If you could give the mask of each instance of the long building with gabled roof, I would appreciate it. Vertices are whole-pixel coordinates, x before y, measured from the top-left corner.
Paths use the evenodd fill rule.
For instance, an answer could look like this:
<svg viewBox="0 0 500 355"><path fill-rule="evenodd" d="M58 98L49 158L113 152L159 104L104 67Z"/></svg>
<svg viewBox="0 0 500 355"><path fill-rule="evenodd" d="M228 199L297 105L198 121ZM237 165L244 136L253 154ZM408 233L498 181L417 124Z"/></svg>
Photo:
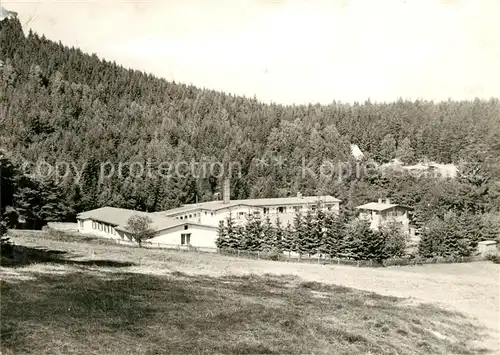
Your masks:
<svg viewBox="0 0 500 355"><path fill-rule="evenodd" d="M292 223L294 216L298 213L302 213L319 208L338 213L340 200L330 195L322 196L303 196L299 193L292 197L234 200L229 198L229 181L224 181L222 200L212 201L186 205L165 211L149 213L110 207L105 207L81 213L77 216L78 222L78 228L79 232L128 242L132 242L131 234L127 229L127 223L130 218L135 215L148 217L151 221L151 227L156 231L156 236L146 242L154 246L181 247L216 248L217 230L220 221L224 221L231 217L237 223L245 223L250 217L269 218L273 224L279 219L282 224Z"/></svg>

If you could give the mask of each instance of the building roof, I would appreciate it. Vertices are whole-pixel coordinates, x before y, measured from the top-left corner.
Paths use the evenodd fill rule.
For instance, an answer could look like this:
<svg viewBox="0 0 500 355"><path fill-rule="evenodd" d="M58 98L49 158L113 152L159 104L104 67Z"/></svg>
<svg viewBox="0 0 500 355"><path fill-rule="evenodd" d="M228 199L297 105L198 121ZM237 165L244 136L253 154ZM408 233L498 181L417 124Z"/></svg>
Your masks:
<svg viewBox="0 0 500 355"><path fill-rule="evenodd" d="M493 240L488 240L486 241L482 241L478 242L478 244L485 245L493 245L497 244L497 242Z"/></svg>
<svg viewBox="0 0 500 355"><path fill-rule="evenodd" d="M90 219L96 221L110 224L116 226L118 230L124 230L129 218L135 215L142 216L146 216L150 218L152 222L151 225L155 230L162 230L169 227L173 224L177 224L179 221L173 218L166 217L155 214L133 210L110 207L104 207L88 211L78 214L77 219Z"/></svg>
<svg viewBox="0 0 500 355"><path fill-rule="evenodd" d="M340 200L329 195L325 196L312 196L296 197L274 198L255 199L235 200L230 200L230 203L224 204L222 200L216 201L212 201L195 204L189 204L176 208L160 212L156 212L156 214L160 214L168 216L191 211L200 210L216 211L222 209L230 208L238 206L261 207L265 207L289 205L294 205L313 204L318 202L325 203L331 203L340 202Z"/></svg>
<svg viewBox="0 0 500 355"><path fill-rule="evenodd" d="M355 207L358 209L370 210L381 211L393 208L393 207L400 206L396 204L385 203L371 202L369 203Z"/></svg>
<svg viewBox="0 0 500 355"><path fill-rule="evenodd" d="M83 212L77 215L77 219L91 219L97 221L114 225L119 225L126 224L129 218L134 215L147 215L147 213L142 212L133 210L118 208L110 207L106 207L108 206L100 208Z"/></svg>

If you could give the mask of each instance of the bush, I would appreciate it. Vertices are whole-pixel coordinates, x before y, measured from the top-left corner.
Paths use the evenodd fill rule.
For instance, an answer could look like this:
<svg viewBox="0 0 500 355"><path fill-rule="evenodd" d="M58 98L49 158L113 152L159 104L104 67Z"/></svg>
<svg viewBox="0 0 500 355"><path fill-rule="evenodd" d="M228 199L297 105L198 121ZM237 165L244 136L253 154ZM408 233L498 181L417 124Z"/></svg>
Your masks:
<svg viewBox="0 0 500 355"><path fill-rule="evenodd" d="M487 256L487 260L491 261L496 264L500 264L500 255L496 254L497 255L492 254L494 255L489 255Z"/></svg>

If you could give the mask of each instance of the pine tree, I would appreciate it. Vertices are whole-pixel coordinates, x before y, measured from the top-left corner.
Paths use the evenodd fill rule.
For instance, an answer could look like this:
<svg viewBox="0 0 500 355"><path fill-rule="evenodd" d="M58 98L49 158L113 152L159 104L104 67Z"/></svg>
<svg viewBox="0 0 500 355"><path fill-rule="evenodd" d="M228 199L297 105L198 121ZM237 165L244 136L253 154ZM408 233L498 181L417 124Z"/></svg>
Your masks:
<svg viewBox="0 0 500 355"><path fill-rule="evenodd" d="M396 147L396 142L392 135L391 134L387 134L383 139L381 142L380 147L379 155L381 163L385 163L390 161L391 160L395 157Z"/></svg>
<svg viewBox="0 0 500 355"><path fill-rule="evenodd" d="M227 243L227 248L232 249L238 249L241 243L240 237L237 233L236 226L231 213L230 213L228 218L227 219L226 223Z"/></svg>
<svg viewBox="0 0 500 355"><path fill-rule="evenodd" d="M293 229L293 241L294 251L302 255L304 254L303 245L303 240L304 242L306 231L305 233L304 218L299 211L297 212L294 218Z"/></svg>
<svg viewBox="0 0 500 355"><path fill-rule="evenodd" d="M312 250L311 254L317 254L321 252L324 248L326 227L325 222L326 217L324 212L323 212L318 205L316 212L313 216L313 228L311 236L311 250Z"/></svg>
<svg viewBox="0 0 500 355"><path fill-rule="evenodd" d="M380 232L385 240L385 257L390 258L398 258L404 256L407 243L407 237L402 231L399 225L394 221L390 221L380 228Z"/></svg>
<svg viewBox="0 0 500 355"><path fill-rule="evenodd" d="M415 159L415 153L411 145L411 140L407 137L406 136L399 144L395 153L395 157L399 160L404 163L409 164L413 163Z"/></svg>
<svg viewBox="0 0 500 355"><path fill-rule="evenodd" d="M284 227L281 223L281 222L278 216L276 220L274 228L274 243L273 247L279 252L281 253L283 250L283 245L285 233L286 233Z"/></svg>
<svg viewBox="0 0 500 355"><path fill-rule="evenodd" d="M350 221L347 226L346 231L342 243L342 248L339 252L339 256L343 258L351 259L355 260L359 260L363 258L363 242L362 238L364 230L366 229L365 222L356 219Z"/></svg>
<svg viewBox="0 0 500 355"><path fill-rule="evenodd" d="M250 216L248 221L245 225L244 231L245 241L244 245L246 250L255 251L261 251L262 249L263 229L261 220Z"/></svg>
<svg viewBox="0 0 500 355"><path fill-rule="evenodd" d="M386 235L377 230L372 230L368 223L359 223L356 230L361 241L361 253L360 258L366 260L374 260L378 262L382 262L386 257Z"/></svg>
<svg viewBox="0 0 500 355"><path fill-rule="evenodd" d="M241 250L246 250L245 241L245 229L243 225L239 224L238 224L234 226L233 233L233 237L232 242L236 249Z"/></svg>
<svg viewBox="0 0 500 355"><path fill-rule="evenodd" d="M228 248L227 235L227 229L223 220L221 220L218 225L217 234L216 244L217 248L222 249L226 249Z"/></svg>
<svg viewBox="0 0 500 355"><path fill-rule="evenodd" d="M295 244L296 238L295 236L296 232L292 226L290 222L288 222L284 230L283 231L283 235L281 245L282 250L286 252L294 252L297 250Z"/></svg>
<svg viewBox="0 0 500 355"><path fill-rule="evenodd" d="M344 227L342 222L339 216L335 213L325 213L324 226L325 230L324 233L324 237L322 245L322 253L329 255L331 257L338 257L343 248L342 244L344 239Z"/></svg>
<svg viewBox="0 0 500 355"><path fill-rule="evenodd" d="M275 232L270 219L269 214L265 219L263 224L262 227L262 241L261 246L263 251L268 251L274 248L275 246Z"/></svg>

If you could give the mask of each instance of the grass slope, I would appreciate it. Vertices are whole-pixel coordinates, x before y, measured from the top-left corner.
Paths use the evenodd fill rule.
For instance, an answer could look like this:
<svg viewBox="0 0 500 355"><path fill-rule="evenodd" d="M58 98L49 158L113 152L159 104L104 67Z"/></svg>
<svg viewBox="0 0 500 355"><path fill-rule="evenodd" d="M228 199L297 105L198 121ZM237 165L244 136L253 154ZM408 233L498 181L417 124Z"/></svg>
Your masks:
<svg viewBox="0 0 500 355"><path fill-rule="evenodd" d="M464 354L481 352L468 347L467 342L478 337L478 330L461 315L429 306L407 304L400 299L334 286L329 286L313 282L301 282L296 278L267 275L263 276L223 277L190 276L180 273L163 276L122 272L119 267L110 268L88 265L49 264L31 266L30 279L2 281L1 324L1 354L188 354L200 353L277 354Z"/></svg>

